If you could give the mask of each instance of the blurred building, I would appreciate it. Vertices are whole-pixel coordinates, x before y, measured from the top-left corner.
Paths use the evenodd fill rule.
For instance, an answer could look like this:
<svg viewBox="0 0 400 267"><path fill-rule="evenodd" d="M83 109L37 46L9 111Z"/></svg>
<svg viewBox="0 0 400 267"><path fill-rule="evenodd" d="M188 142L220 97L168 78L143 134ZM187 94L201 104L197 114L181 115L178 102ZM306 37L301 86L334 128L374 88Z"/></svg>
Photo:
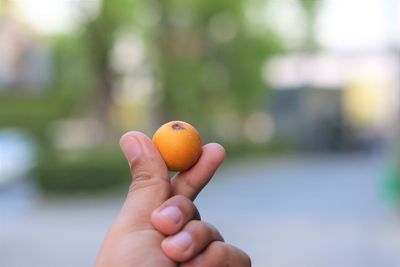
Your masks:
<svg viewBox="0 0 400 267"><path fill-rule="evenodd" d="M13 90L20 88L35 90L39 90L44 88L49 84L51 71L50 50L44 43L40 42L34 32L24 24L22 19L19 16L18 10L12 5L12 1L5 1L0 14L0 90Z"/></svg>
<svg viewBox="0 0 400 267"><path fill-rule="evenodd" d="M309 149L328 149L371 148L388 138L394 127L399 106L398 77L399 70L397 58L390 54L379 53L375 54L319 54L313 55L295 54L278 57L268 63L264 73L275 89L273 93L275 100L272 107L272 111L276 126L276 134L294 141L301 147Z"/></svg>

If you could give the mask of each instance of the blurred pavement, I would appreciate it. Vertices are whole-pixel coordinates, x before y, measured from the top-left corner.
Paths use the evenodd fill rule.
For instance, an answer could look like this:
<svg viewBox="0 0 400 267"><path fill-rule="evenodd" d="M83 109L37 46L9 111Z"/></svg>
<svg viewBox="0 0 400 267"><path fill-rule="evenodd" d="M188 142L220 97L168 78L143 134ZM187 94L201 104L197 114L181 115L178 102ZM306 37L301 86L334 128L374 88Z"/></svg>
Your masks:
<svg viewBox="0 0 400 267"><path fill-rule="evenodd" d="M240 247L249 253L253 260L253 267L400 267L400 220L389 206L378 197L378 187L384 171L384 159L378 155L338 155L325 155L296 156L278 159L260 159L244 161L231 161L218 172L215 178L199 197L197 204L202 214L202 218L218 227L227 241ZM99 197L43 198L28 184L17 184L6 188L0 188L0 266L5 267L72 267L91 266L107 229L120 208L125 192Z"/></svg>

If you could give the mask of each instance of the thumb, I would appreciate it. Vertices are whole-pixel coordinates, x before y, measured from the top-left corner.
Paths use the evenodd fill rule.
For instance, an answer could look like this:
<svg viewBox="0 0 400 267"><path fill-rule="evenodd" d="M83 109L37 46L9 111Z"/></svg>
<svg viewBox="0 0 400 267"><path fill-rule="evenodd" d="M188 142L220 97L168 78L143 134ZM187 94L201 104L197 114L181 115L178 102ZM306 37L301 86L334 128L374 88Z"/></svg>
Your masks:
<svg viewBox="0 0 400 267"><path fill-rule="evenodd" d="M144 228L151 226L151 213L165 201L169 198L170 190L169 174L166 166L160 154L149 138L144 133L132 131L123 135L120 140L120 146L130 166L132 176L132 180L127 197L120 214L119 219L127 223L133 227Z"/></svg>

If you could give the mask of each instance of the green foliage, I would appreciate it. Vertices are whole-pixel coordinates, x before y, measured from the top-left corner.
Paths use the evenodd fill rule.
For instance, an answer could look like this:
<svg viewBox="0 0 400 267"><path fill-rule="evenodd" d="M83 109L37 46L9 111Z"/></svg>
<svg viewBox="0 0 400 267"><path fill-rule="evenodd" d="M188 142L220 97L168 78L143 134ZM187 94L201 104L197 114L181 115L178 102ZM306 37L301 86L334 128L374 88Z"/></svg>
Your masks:
<svg viewBox="0 0 400 267"><path fill-rule="evenodd" d="M121 29L135 29L143 34L144 41L148 44L146 53L157 84L160 88L161 95L156 120L165 121L177 118L190 121L202 127L209 124L213 114L222 107L236 113L241 117L245 117L253 111L258 110L266 104L268 95L268 86L263 79L261 73L264 62L271 56L282 51L282 42L266 25L263 34L255 34L249 30L249 25L245 15L246 6L252 4L242 0L234 1L224 0L218 1L206 0L202 1L124 0L120 1L102 0L97 16L88 20L80 30L68 36L60 36L54 39L55 73L57 86L68 87L78 96L77 109L95 110L99 118L109 125L107 112L111 104L112 86L119 81L110 64L112 48ZM147 27L141 24L139 17L152 13L158 24L153 27ZM232 36L224 40L218 40L219 36L226 34L226 31L232 31Z"/></svg>
<svg viewBox="0 0 400 267"><path fill-rule="evenodd" d="M320 6L320 1L316 0L299 0L300 3L303 7L309 16L310 14L313 15L314 15L318 6L319 4Z"/></svg>
<svg viewBox="0 0 400 267"><path fill-rule="evenodd" d="M84 28L84 35L82 40L88 49L87 51L90 57L94 69L98 69L98 71L106 71L109 66L110 53L114 43L118 31L123 27L129 25L133 22L133 18L134 10L137 0L121 0L117 2L110 0L102 0L98 15L92 20L87 23Z"/></svg>
<svg viewBox="0 0 400 267"><path fill-rule="evenodd" d="M80 192L95 192L107 190L123 185L127 185L130 180L130 173L125 159L119 154L106 151L92 151L83 153L76 159L72 160L61 157L47 155L46 159L42 160L36 170L36 180L41 189L46 192L61 192L65 193Z"/></svg>
<svg viewBox="0 0 400 267"><path fill-rule="evenodd" d="M322 1L314 0L299 0L299 2L303 8L304 10L307 25L306 34L305 50L310 52L315 51L318 47L315 38L315 32L316 18L318 7L320 6L321 2Z"/></svg>
<svg viewBox="0 0 400 267"><path fill-rule="evenodd" d="M54 85L59 88L64 88L74 93L80 95L87 90L90 84L89 81L93 80L93 74L91 70L90 65L87 48L82 45L81 37L77 34L70 35L60 35L53 37L52 42L53 69L54 81Z"/></svg>
<svg viewBox="0 0 400 267"><path fill-rule="evenodd" d="M278 38L266 26L264 35L256 35L248 31L248 26L244 14L245 1L217 1L206 0L193 2L181 1L158 1L160 9L161 17L158 34L156 39L159 70L159 76L164 96L159 112L164 115L164 121L176 118L180 118L204 124L211 118L205 115L211 110L215 110L216 105L229 107L234 111L244 116L255 110L259 109L267 94L268 85L263 81L261 73L262 67L266 59L280 51L282 46ZM224 40L217 40L228 31L233 31L232 36Z"/></svg>
<svg viewBox="0 0 400 267"><path fill-rule="evenodd" d="M67 94L61 91L44 94L20 93L4 93L0 95L0 128L4 128L13 127L26 129L40 139L45 139L48 123L56 119L68 116L71 111L74 98L71 94Z"/></svg>
<svg viewBox="0 0 400 267"><path fill-rule="evenodd" d="M264 62L273 55L282 51L282 41L267 27L253 32L245 15L246 7L256 2L261 5L268 0L217 0L186 1L176 0L102 0L96 17L89 16L74 33L51 37L54 80L49 90L35 94L23 91L19 93L1 93L0 98L0 127L17 127L26 129L35 134L44 153L50 153L42 160L37 169L37 181L44 190L66 192L100 190L129 182L129 172L121 155L102 150L88 152L76 151L79 155L73 161L64 156L67 152L55 152L47 140L48 127L51 122L65 117L94 116L103 124L105 131L116 123L107 122L111 117L109 113L114 85L118 83L118 77L111 66L112 50L119 33L132 29L141 36L145 44L146 71L151 70L160 96L156 96L159 100L145 108L157 108L154 125L166 120L179 119L190 121L200 129L205 139L216 140L212 128L221 121L215 115L222 111L224 116L230 113L242 120L254 111L266 108L269 88L263 79L261 73ZM252 152L279 151L290 149L284 141L273 142L270 146L253 145L240 141L234 144L224 143L230 153L237 156ZM299 0L311 16L315 8L314 1ZM147 19L153 23L143 23Z"/></svg>

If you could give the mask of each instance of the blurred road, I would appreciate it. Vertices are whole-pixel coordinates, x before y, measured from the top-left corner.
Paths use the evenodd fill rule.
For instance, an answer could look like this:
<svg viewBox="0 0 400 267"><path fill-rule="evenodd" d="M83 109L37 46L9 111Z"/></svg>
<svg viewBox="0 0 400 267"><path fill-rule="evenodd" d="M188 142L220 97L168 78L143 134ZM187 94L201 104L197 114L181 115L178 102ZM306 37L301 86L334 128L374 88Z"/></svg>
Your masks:
<svg viewBox="0 0 400 267"><path fill-rule="evenodd" d="M197 202L203 218L219 228L228 242L235 244L249 253L256 267L400 267L400 222L388 205L378 197L378 188L384 169L383 157L357 154L352 155L323 155L295 156L279 159L264 159L230 162L218 172L215 178L200 196ZM29 185L20 184L0 189L0 266L5 267L78 267L91 266L106 231L119 209L125 193L120 193L99 197L43 198Z"/></svg>

